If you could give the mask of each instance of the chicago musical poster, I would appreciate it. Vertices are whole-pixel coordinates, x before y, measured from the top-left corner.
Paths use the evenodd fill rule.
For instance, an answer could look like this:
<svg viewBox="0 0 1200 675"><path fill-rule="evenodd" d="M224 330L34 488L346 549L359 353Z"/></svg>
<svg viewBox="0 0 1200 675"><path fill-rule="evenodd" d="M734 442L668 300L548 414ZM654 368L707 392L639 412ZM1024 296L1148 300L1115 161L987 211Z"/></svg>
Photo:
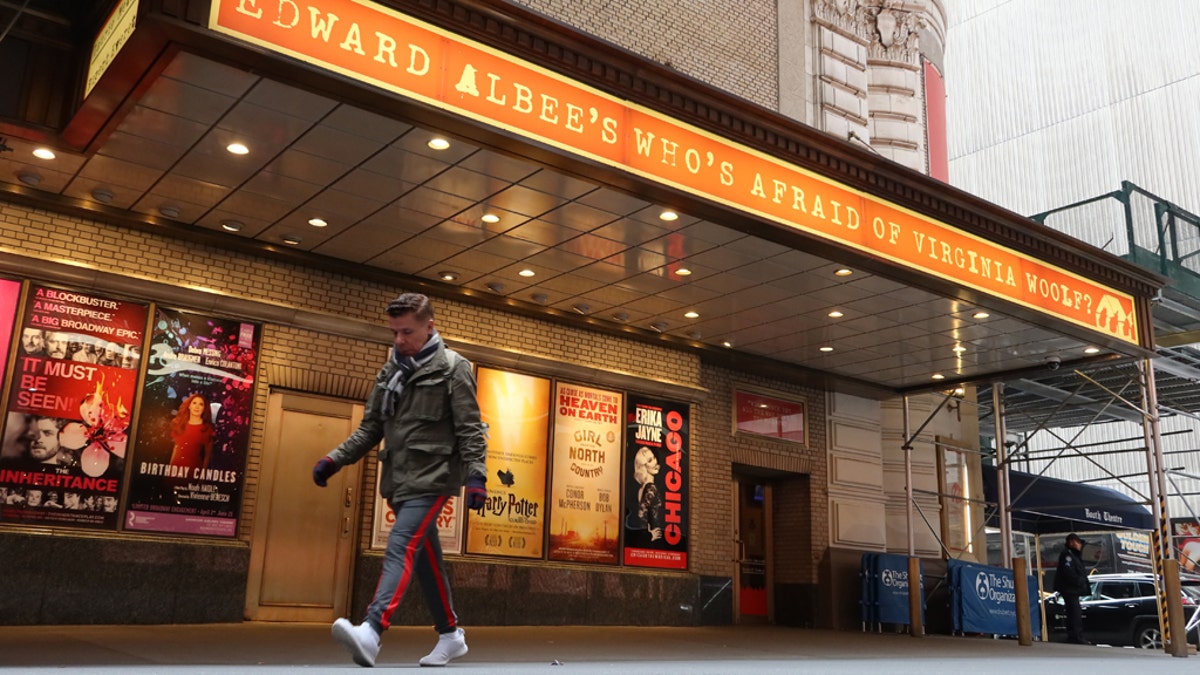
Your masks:
<svg viewBox="0 0 1200 675"><path fill-rule="evenodd" d="M687 404L630 395L627 404L625 468L625 524L624 561L626 565L686 570L688 559L688 476L690 469L690 438L689 411Z"/></svg>

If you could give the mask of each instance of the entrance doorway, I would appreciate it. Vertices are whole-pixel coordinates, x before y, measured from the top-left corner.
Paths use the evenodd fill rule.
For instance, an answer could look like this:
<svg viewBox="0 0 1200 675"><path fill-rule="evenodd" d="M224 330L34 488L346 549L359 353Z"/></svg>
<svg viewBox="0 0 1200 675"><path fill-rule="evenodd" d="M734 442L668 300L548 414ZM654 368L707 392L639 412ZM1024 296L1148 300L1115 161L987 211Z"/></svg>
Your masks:
<svg viewBox="0 0 1200 675"><path fill-rule="evenodd" d="M734 583L735 621L740 624L774 624L773 577L771 548L773 535L771 513L772 487L760 479L740 477L734 479L734 514L735 577Z"/></svg>
<svg viewBox="0 0 1200 675"><path fill-rule="evenodd" d="M362 418L362 404L291 392L272 392L269 398L262 467L253 530L245 615L248 620L299 622L327 622L346 614L350 593L351 573L358 534L357 505L361 463L346 467L332 477L324 489L314 486L310 467L350 435Z"/></svg>

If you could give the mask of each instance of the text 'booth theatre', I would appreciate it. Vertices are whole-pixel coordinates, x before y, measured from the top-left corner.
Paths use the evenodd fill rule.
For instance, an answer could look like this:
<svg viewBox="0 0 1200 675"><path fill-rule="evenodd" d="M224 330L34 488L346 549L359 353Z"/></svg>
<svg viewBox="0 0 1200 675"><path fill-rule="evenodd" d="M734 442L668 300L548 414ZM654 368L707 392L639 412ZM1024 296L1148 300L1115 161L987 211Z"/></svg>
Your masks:
<svg viewBox="0 0 1200 675"><path fill-rule="evenodd" d="M634 19L598 0L567 9L497 0L109 0L86 4L35 1L0 11L14 26L0 41L0 62L19 65L0 104L0 336L4 415L0 462L0 623L32 624L362 620L375 591L396 513L379 488L392 484L375 450L314 486L312 468L371 418L376 375L396 344L387 304L404 292L429 296L438 338L468 364L486 440L486 499L474 510L456 493L435 516L448 578L462 624L685 625L763 623L846 629L909 623L908 586L919 573L922 623L935 630L1014 634L1017 588L1010 554L989 561L987 532L1064 533L999 521L987 509L1021 513L1003 466L1003 417L985 415L977 387L1090 364L1140 361L1154 356L1149 304L1164 278L944 184L945 154L940 52L944 21L937 3L804 2L794 14L769 1L751 0L726 17L698 16L688 2L646 3L646 16L673 15L687 31ZM392 624L431 624L421 593L405 595Z"/></svg>

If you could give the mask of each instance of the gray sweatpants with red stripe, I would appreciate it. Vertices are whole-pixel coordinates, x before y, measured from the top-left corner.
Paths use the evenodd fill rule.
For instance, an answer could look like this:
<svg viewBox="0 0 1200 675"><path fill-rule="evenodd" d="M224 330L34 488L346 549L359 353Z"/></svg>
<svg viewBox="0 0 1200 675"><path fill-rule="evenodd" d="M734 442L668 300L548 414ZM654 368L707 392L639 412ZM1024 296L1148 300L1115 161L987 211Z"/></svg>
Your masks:
<svg viewBox="0 0 1200 675"><path fill-rule="evenodd" d="M373 599L368 608L366 619L380 634L390 626L392 616L405 594L415 575L434 621L438 633L452 633L457 627L457 618L454 611L450 587L446 576L436 521L449 497L443 496L429 496L410 499L393 505L396 513L395 523L390 533L379 582Z"/></svg>

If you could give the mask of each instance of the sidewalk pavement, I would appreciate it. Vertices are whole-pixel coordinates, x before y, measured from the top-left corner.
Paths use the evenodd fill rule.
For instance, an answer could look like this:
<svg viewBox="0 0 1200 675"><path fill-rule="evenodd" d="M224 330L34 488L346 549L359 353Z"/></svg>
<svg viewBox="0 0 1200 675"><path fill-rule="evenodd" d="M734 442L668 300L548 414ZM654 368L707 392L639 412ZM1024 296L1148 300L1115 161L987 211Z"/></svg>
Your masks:
<svg viewBox="0 0 1200 675"><path fill-rule="evenodd" d="M447 667L455 674L499 673L560 675L591 674L779 675L803 673L842 675L883 672L893 675L1000 675L1028 675L1072 673L1138 675L1195 672L1200 666L1196 656L1173 658L1160 651L1038 643L1024 648L1014 640L943 636L912 637L896 634L870 634L775 627L477 627L465 626L470 653ZM134 675L164 673L207 674L350 673L361 670L332 638L327 624L244 624L145 626L0 626L0 670L3 674L52 672ZM399 627L387 631L375 670L418 670L417 660L431 649L437 638L430 628Z"/></svg>

